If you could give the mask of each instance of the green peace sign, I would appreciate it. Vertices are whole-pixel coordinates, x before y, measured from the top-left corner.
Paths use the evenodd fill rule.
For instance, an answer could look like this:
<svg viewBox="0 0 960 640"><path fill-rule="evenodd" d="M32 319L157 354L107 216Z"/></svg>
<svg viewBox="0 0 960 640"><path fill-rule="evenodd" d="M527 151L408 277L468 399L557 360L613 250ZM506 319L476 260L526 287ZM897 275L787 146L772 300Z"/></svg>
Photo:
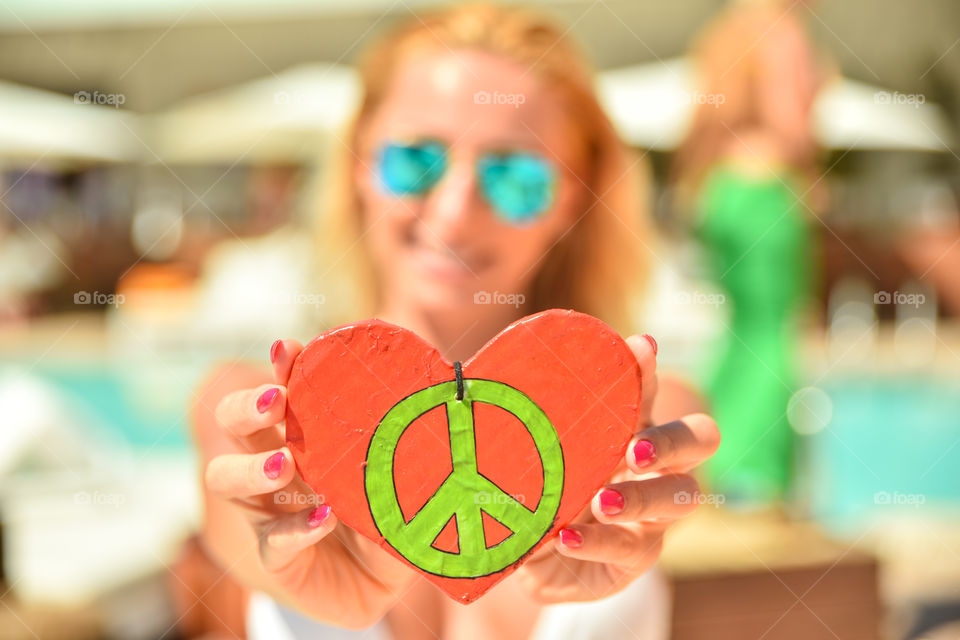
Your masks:
<svg viewBox="0 0 960 640"><path fill-rule="evenodd" d="M561 499L564 477L563 455L557 432L543 411L525 394L503 383L484 379L462 379L462 400L456 400L458 381L443 382L423 389L401 400L386 413L372 436L364 469L366 495L374 522L383 537L400 555L425 572L452 578L474 578L495 573L518 561L540 541L553 524ZM516 416L533 437L543 468L543 492L534 512L478 472L472 406L474 402L491 404L502 408ZM442 404L446 406L449 429L453 470L421 509L407 523L400 507L394 482L394 453L400 438L408 426L425 413ZM481 511L485 511L514 533L491 547L486 547ZM453 515L456 519L460 552L453 553L434 548L432 543Z"/></svg>

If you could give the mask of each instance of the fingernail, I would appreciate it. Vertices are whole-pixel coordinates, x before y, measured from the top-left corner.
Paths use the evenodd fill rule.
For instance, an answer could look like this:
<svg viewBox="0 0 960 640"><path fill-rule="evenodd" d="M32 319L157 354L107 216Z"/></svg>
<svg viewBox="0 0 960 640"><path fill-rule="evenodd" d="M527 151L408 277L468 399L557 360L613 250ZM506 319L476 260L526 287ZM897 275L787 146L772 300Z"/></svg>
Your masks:
<svg viewBox="0 0 960 640"><path fill-rule="evenodd" d="M272 387L261 394L256 402L256 407L259 413L265 413L271 406L279 393L279 389L276 387Z"/></svg>
<svg viewBox="0 0 960 640"><path fill-rule="evenodd" d="M327 518L330 512L330 508L329 505L324 504L317 507L309 514L307 522L308 528L314 529L320 526Z"/></svg>
<svg viewBox="0 0 960 640"><path fill-rule="evenodd" d="M633 449L636 467L643 468L652 465L656 459L656 451L652 442L648 440L640 440L635 445Z"/></svg>
<svg viewBox="0 0 960 640"><path fill-rule="evenodd" d="M278 339L272 345L270 349L270 359L271 363L275 363L278 357L280 351L282 347L282 340Z"/></svg>
<svg viewBox="0 0 960 640"><path fill-rule="evenodd" d="M658 346L656 341L651 335L647 334L643 334L643 338L647 340L651 347L655 356L657 355L658 350Z"/></svg>
<svg viewBox="0 0 960 640"><path fill-rule="evenodd" d="M578 531L564 528L560 531L559 535L561 543L562 544L567 547L576 548L580 547L583 543L583 537Z"/></svg>
<svg viewBox="0 0 960 640"><path fill-rule="evenodd" d="M614 515L622 512L625 504L625 500L623 495L617 491L610 489L604 489L599 496L600 509L603 514L608 515Z"/></svg>
<svg viewBox="0 0 960 640"><path fill-rule="evenodd" d="M270 479L276 479L281 475L285 462L285 456L283 452L277 452L266 459L263 466L263 470L266 477Z"/></svg>

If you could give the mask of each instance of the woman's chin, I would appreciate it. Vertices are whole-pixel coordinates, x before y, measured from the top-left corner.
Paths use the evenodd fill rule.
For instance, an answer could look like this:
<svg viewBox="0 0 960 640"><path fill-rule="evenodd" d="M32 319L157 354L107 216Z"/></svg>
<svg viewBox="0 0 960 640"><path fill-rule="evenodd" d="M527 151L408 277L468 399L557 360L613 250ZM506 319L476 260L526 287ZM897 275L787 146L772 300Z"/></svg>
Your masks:
<svg viewBox="0 0 960 640"><path fill-rule="evenodd" d="M421 308L433 312L440 312L456 314L463 314L465 306L472 306L474 299L474 287L460 287L447 283L425 281L421 280L414 285L414 296Z"/></svg>
<svg viewBox="0 0 960 640"><path fill-rule="evenodd" d="M407 250L402 261L396 262L390 276L409 293L409 298L421 309L433 312L442 312L460 316L466 312L475 315L482 315L485 308L489 306L491 297L496 295L498 288L492 281L500 278L490 278L492 264L470 265L430 251L420 250Z"/></svg>

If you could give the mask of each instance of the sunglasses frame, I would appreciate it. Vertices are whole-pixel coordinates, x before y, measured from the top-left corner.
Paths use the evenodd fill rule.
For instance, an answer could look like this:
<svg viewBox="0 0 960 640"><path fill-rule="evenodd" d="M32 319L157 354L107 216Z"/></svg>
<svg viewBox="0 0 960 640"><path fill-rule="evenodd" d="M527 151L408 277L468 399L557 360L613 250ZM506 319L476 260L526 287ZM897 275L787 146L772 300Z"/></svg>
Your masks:
<svg viewBox="0 0 960 640"><path fill-rule="evenodd" d="M515 226L524 226L541 218L555 206L559 185L560 174L555 164L548 158L538 152L506 147L498 147L483 151L474 161L474 170L480 191L484 200L499 219ZM378 145L376 153L376 164L379 184L391 195L397 197L423 197L434 188L448 171L451 145L442 139L426 137L427 138L393 138ZM481 161L486 158L512 155L531 156L536 158L546 166L550 173L548 202L536 213L527 215L520 219L515 218L501 210L487 192L480 169ZM422 191L413 193L395 193L385 186L382 176L383 155L388 147L408 147L421 146L428 144L437 144L444 148L443 163L443 172L436 181Z"/></svg>

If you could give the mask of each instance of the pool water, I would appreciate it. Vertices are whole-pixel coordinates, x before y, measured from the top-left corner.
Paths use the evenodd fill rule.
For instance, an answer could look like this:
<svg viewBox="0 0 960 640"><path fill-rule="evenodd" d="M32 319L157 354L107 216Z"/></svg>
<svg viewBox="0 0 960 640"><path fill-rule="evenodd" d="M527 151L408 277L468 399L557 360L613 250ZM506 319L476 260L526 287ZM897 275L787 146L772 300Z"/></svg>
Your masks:
<svg viewBox="0 0 960 640"><path fill-rule="evenodd" d="M156 370L144 369L139 371L106 363L84 363L45 364L34 368L30 373L53 387L58 395L76 414L78 426L95 438L108 438L127 445L137 451L155 450L159 452L185 451L191 446L189 432L189 411L195 386L206 371L207 367L189 366Z"/></svg>
<svg viewBox="0 0 960 640"><path fill-rule="evenodd" d="M836 377L819 385L833 401L832 419L825 429L804 439L800 475L809 487L811 505L817 518L829 526L843 528L879 512L897 512L928 515L937 512L960 514L960 380L929 376L903 377L863 375L855 377Z"/></svg>

